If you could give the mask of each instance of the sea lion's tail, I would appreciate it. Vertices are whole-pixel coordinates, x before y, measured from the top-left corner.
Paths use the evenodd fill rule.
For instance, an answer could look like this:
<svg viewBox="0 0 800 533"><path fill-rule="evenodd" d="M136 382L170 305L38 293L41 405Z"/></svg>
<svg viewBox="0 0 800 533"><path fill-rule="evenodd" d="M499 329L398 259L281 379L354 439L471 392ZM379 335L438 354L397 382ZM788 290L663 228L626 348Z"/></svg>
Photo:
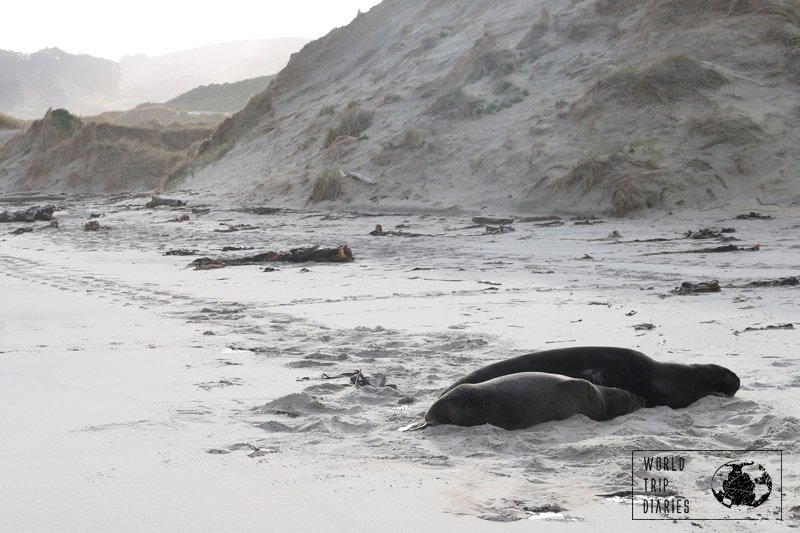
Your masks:
<svg viewBox="0 0 800 533"><path fill-rule="evenodd" d="M404 432L415 431L424 429L430 425L427 420L423 419L421 420L406 426L399 428L399 431Z"/></svg>

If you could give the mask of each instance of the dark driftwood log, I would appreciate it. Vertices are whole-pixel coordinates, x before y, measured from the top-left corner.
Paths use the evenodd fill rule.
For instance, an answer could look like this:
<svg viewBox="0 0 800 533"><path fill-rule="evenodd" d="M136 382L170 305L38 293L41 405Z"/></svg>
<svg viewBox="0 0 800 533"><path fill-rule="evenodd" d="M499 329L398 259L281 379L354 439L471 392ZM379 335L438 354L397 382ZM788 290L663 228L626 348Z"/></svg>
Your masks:
<svg viewBox="0 0 800 533"><path fill-rule="evenodd" d="M299 263L312 261L317 262L350 262L354 260L349 246L345 244L336 248L319 248L318 246L292 249L288 251L269 251L251 256L224 258L216 258L202 257L191 262L188 266L200 270L219 268L227 266L256 265L272 262L286 262Z"/></svg>
<svg viewBox="0 0 800 533"><path fill-rule="evenodd" d="M145 204L145 208L152 208L164 205L172 207L179 207L184 206L187 204L181 200L164 198L153 196L151 200Z"/></svg>
<svg viewBox="0 0 800 533"><path fill-rule="evenodd" d="M501 226L513 224L514 219L510 218L504 218L482 217L474 217L470 220L475 224L487 226L488 225L497 225Z"/></svg>
<svg viewBox="0 0 800 533"><path fill-rule="evenodd" d="M55 207L51 205L46 206L32 207L25 210L17 211L8 211L0 212L0 223L19 222L50 221L52 217Z"/></svg>

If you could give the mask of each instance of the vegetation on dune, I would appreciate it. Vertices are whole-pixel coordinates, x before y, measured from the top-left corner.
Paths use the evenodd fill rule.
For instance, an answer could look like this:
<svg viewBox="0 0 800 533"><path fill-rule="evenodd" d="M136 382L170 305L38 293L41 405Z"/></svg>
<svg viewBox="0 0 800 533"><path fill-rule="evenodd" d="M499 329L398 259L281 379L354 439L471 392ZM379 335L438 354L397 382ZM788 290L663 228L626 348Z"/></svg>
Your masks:
<svg viewBox="0 0 800 533"><path fill-rule="evenodd" d="M313 203L317 203L336 199L342 196L344 192L344 179L339 171L331 169L325 169L317 177L314 182L311 195L309 201Z"/></svg>
<svg viewBox="0 0 800 533"><path fill-rule="evenodd" d="M679 52L670 52L653 61L637 66L623 66L613 73L597 82L591 90L574 104L574 109L579 117L598 108L607 101L613 101L628 106L632 103L643 105L658 103L666 103L696 96L703 90L714 90L727 83L727 79L712 67L702 63Z"/></svg>
<svg viewBox="0 0 800 533"><path fill-rule="evenodd" d="M520 50L528 49L536 46L548 30L550 22L550 14L549 9L545 4L542 8L538 17L532 24L530 28L523 38L516 44L515 49Z"/></svg>
<svg viewBox="0 0 800 533"><path fill-rule="evenodd" d="M726 143L738 146L744 145L759 141L763 130L751 117L739 111L731 110L732 111L715 112L692 118L689 122L689 131L696 135L700 135L708 139L701 149L706 149L718 144Z"/></svg>
<svg viewBox="0 0 800 533"><path fill-rule="evenodd" d="M489 75L502 76L510 74L515 68L513 52L498 47L495 37L487 32L475 42L470 51L458 59L443 81L443 86L446 91L481 79Z"/></svg>
<svg viewBox="0 0 800 533"><path fill-rule="evenodd" d="M770 14L779 15L794 24L800 24L800 1L796 0L657 0L652 3L650 17L660 23L665 23L680 19L695 17L704 13L711 13L719 15L730 16L753 14Z"/></svg>
<svg viewBox="0 0 800 533"><path fill-rule="evenodd" d="M463 87L460 87L441 94L427 107L427 113L444 118L453 119L469 119L479 117L483 112L484 104L484 100L478 97L468 94Z"/></svg>
<svg viewBox="0 0 800 533"><path fill-rule="evenodd" d="M358 137L367 129L372 125L374 111L365 109L357 102L351 102L338 114L339 123L337 126L327 129L324 143L324 147L327 148L341 136Z"/></svg>

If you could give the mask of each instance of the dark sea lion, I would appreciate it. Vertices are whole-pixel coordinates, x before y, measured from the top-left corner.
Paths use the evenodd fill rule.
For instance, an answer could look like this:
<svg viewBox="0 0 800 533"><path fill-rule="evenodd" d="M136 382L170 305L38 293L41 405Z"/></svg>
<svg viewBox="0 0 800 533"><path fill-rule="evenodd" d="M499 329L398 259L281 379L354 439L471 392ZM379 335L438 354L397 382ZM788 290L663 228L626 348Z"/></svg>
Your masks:
<svg viewBox="0 0 800 533"><path fill-rule="evenodd" d="M479 383L502 376L523 372L544 372L588 380L593 384L624 389L645 399L647 407L666 406L673 408L684 408L706 395L721 395L732 396L739 390L740 380L736 374L724 367L713 364L694 364L660 363L635 350L613 347L573 347L535 352L495 363L470 373L447 388L442 395L462 384Z"/></svg>
<svg viewBox="0 0 800 533"><path fill-rule="evenodd" d="M522 372L495 378L476 384L462 384L450 390L439 398L426 412L424 421L403 429L420 429L428 425L452 424L462 426L474 426L488 424L511 430L527 428L543 422L566 419L578 414L583 414L594 420L602 421L626 414L644 406L644 399L624 390L594 385L585 380L538 372Z"/></svg>

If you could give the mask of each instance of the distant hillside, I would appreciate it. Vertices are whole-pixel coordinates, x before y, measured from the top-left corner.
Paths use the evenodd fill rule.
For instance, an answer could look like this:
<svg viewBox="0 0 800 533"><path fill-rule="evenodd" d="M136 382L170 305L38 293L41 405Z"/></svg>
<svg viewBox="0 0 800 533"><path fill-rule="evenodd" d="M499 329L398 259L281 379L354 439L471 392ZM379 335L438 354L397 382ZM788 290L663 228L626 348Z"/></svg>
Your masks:
<svg viewBox="0 0 800 533"><path fill-rule="evenodd" d="M800 5L799 1L573 0L432 0L417 2L386 0L349 24L304 47L244 109L221 124L203 154L224 153L224 157L202 169L181 186L225 195L235 202L267 203L303 206L308 200L336 205L444 209L452 207L493 210L625 214L656 208L762 202L786 204L800 201L800 160L794 139L800 138L800 106L796 97L800 80ZM376 179L375 186L339 176L339 170L357 172Z"/></svg>
<svg viewBox="0 0 800 533"><path fill-rule="evenodd" d="M274 74L286 64L290 55L300 49L308 40L302 39L264 39L220 44L156 57L136 56L126 57L119 63L86 55L74 55L55 48L44 49L31 55L0 50L0 112L26 119L41 117L48 108L66 108L81 116L91 115L112 110L132 108L144 102L163 102L201 85L231 83L247 79L253 86L231 87L232 93L230 102L226 102L223 94L228 90L223 88L212 99L222 107L201 110L231 112L240 110L249 97L263 89L253 78Z"/></svg>
<svg viewBox="0 0 800 533"><path fill-rule="evenodd" d="M21 129L27 125L25 121L0 113L0 130L17 130Z"/></svg>
<svg viewBox="0 0 800 533"><path fill-rule="evenodd" d="M249 99L262 91L268 86L271 76L262 76L260 77L229 83L204 85L193 89L177 97L165 102L165 106L178 110L191 111L234 113L243 109Z"/></svg>
<svg viewBox="0 0 800 533"><path fill-rule="evenodd" d="M120 66L115 62L86 55L72 55L53 47L30 54L7 51L0 51L0 111L24 118L40 116L47 107L61 107L68 106L80 113L93 113L102 109L103 102L116 96L121 76Z"/></svg>
<svg viewBox="0 0 800 533"><path fill-rule="evenodd" d="M122 88L126 96L138 102L164 102L201 85L228 83L273 74L285 66L291 54L299 50L309 40L296 38L239 41L209 46L153 57L140 55L123 57L120 63L122 74Z"/></svg>
<svg viewBox="0 0 800 533"><path fill-rule="evenodd" d="M176 128L188 126L194 126L206 128L214 128L227 118L228 114L220 113L205 113L181 111L164 105L154 104L143 104L133 109L124 111L110 111L91 117L84 118L88 121L105 122L126 126L161 128L165 127Z"/></svg>

